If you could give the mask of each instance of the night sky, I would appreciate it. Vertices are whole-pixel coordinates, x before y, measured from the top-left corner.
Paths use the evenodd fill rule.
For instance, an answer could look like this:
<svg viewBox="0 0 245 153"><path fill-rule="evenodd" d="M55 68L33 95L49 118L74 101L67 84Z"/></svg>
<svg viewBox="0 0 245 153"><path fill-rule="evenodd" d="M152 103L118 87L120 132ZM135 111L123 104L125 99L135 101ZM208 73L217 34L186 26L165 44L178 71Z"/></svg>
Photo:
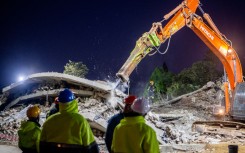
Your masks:
<svg viewBox="0 0 245 153"><path fill-rule="evenodd" d="M89 72L86 78L93 80L115 80L115 75L126 60L133 49L137 40L145 32L149 31L153 22L161 21L163 16L169 12L182 2L182 0L93 0L84 2L80 0L1 0L0 5L0 49L1 53L0 68L0 89L17 81L19 75L28 75L40 72L63 72L64 65L70 60L77 62L81 61L89 68ZM203 59L205 53L209 50L201 40L189 28L185 27L172 37L167 54L163 55L157 54L153 56L146 56L131 75L131 88L137 92L142 89L142 85L148 80L150 75L156 66L161 66L165 61L170 71L177 73L184 68L190 66L196 61ZM245 65L245 1L239 0L201 0L203 10L211 16L214 22L222 33L233 42L233 47L237 52L244 67ZM161 46L160 50L165 51L166 43ZM197 14L202 15L198 9Z"/></svg>

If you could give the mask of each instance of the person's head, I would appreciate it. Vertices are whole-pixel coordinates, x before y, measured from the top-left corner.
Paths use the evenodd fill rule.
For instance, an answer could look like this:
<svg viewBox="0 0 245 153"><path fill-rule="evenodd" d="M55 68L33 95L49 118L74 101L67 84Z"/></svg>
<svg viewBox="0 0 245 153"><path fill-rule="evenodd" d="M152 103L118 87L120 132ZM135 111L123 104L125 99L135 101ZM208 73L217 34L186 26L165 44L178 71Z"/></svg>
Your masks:
<svg viewBox="0 0 245 153"><path fill-rule="evenodd" d="M58 97L59 103L59 112L61 113L66 112L70 112L77 113L78 111L78 103L73 92L72 91L68 89L65 89L59 93L59 99Z"/></svg>
<svg viewBox="0 0 245 153"><path fill-rule="evenodd" d="M136 98L131 106L131 109L135 112L140 114L144 116L145 115L150 111L150 107L149 100L148 100L144 98L137 98L137 100Z"/></svg>
<svg viewBox="0 0 245 153"><path fill-rule="evenodd" d="M124 108L123 113L128 113L132 112L131 107L132 104L136 98L136 96L132 95L130 95L124 99L124 104L125 104Z"/></svg>
<svg viewBox="0 0 245 153"><path fill-rule="evenodd" d="M26 114L30 121L31 120L37 120L38 122L41 111L40 108L36 105L33 106L30 106L27 111Z"/></svg>
<svg viewBox="0 0 245 153"><path fill-rule="evenodd" d="M152 80L150 80L149 83L152 87L154 85L154 81Z"/></svg>
<svg viewBox="0 0 245 153"><path fill-rule="evenodd" d="M65 89L59 93L58 100L60 103L67 103L73 101L75 98L75 96L72 91L66 88L67 89Z"/></svg>

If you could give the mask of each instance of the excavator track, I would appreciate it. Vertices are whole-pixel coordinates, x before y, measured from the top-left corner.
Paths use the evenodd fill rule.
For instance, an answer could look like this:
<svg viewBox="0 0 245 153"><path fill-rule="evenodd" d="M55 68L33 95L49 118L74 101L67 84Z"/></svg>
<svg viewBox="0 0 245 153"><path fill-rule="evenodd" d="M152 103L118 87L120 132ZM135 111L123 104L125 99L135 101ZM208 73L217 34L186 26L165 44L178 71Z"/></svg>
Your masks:
<svg viewBox="0 0 245 153"><path fill-rule="evenodd" d="M206 134L217 135L217 134L225 136L229 136L236 137L245 138L245 125L244 123L229 121L195 121L192 125L192 131L201 133Z"/></svg>

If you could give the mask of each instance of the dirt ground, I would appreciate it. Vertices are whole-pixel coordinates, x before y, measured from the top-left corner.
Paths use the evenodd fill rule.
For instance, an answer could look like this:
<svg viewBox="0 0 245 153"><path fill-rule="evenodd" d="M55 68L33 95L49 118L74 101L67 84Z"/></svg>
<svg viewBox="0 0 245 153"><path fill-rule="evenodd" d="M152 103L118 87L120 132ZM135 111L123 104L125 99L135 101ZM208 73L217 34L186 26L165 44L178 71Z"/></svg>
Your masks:
<svg viewBox="0 0 245 153"><path fill-rule="evenodd" d="M245 153L245 145L243 144L232 144L223 143L219 144L208 144L207 143L206 148L204 152L205 153L229 153L229 150L228 145L237 145L238 147L238 153Z"/></svg>

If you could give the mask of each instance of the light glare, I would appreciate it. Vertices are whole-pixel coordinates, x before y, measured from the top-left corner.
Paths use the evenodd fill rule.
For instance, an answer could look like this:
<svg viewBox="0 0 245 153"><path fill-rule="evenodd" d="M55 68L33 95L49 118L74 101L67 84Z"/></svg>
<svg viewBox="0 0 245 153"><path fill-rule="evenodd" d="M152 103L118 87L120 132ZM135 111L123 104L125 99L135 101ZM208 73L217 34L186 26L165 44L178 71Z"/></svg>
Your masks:
<svg viewBox="0 0 245 153"><path fill-rule="evenodd" d="M232 49L228 49L228 53L231 53L232 51Z"/></svg>
<svg viewBox="0 0 245 153"><path fill-rule="evenodd" d="M18 81L23 81L24 80L24 76L19 76Z"/></svg>

